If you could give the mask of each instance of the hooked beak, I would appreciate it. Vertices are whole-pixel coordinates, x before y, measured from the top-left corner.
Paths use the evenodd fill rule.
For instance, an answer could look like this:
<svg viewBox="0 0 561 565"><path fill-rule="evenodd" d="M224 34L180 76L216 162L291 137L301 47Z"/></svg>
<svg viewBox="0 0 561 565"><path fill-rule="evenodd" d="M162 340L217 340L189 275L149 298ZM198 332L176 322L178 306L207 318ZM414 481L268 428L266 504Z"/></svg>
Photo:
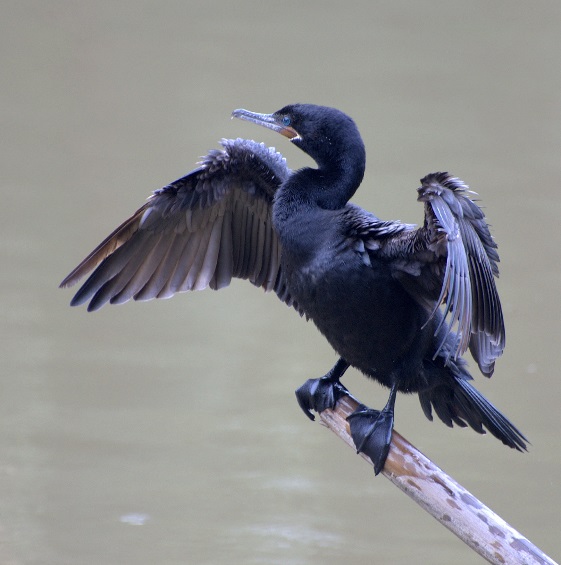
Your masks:
<svg viewBox="0 0 561 565"><path fill-rule="evenodd" d="M262 114L253 112L243 109L237 109L232 112L232 117L243 119L265 127L271 129L292 140L299 138L298 132L290 126L286 126L281 123L280 117L273 114Z"/></svg>

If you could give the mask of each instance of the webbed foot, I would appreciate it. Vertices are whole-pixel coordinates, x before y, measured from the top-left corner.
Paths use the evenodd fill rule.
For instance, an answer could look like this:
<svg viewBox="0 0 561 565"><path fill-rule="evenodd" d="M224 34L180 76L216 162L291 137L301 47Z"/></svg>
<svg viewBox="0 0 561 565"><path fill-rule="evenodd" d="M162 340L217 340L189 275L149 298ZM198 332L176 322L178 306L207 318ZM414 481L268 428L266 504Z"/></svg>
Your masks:
<svg viewBox="0 0 561 565"><path fill-rule="evenodd" d="M349 421L351 435L358 453L364 453L373 461L375 474L378 475L384 467L388 455L392 437L392 433L394 422L394 407L397 390L397 386L393 385L391 389L389 398L386 405L382 411L371 409L361 404L354 413L348 416L347 421Z"/></svg>
<svg viewBox="0 0 561 565"><path fill-rule="evenodd" d="M357 453L364 453L373 461L375 474L378 475L383 468L388 454L391 441L394 420L393 411L388 411L384 410L380 411L368 408L362 404L357 410L350 415L347 419L350 425L350 432L356 447Z"/></svg>
<svg viewBox="0 0 561 565"><path fill-rule="evenodd" d="M299 404L303 411L312 420L316 419L311 411L314 410L319 413L328 408L333 409L340 398L348 394L348 391L338 380L334 381L327 377L322 377L318 379L310 379L297 389L295 393Z"/></svg>
<svg viewBox="0 0 561 565"><path fill-rule="evenodd" d="M348 390L341 384L339 380L346 370L349 365L344 359L339 359L335 366L324 376L318 379L309 379L300 387L295 392L299 405L307 416L312 420L314 420L313 410L319 413L328 408L333 409L340 398L349 394Z"/></svg>

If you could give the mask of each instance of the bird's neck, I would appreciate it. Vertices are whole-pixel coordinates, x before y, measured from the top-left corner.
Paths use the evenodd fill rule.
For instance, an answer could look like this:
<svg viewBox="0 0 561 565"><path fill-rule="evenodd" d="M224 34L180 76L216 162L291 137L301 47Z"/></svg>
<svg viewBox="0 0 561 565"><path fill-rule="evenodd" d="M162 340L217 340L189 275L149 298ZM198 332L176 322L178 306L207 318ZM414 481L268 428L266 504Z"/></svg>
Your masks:
<svg viewBox="0 0 561 565"><path fill-rule="evenodd" d="M363 178L365 167L365 161L364 150L358 150L345 152L334 156L316 160L318 167L301 169L292 174L278 192L275 201L275 207L279 212L282 210L289 215L315 207L328 210L335 210L343 208L356 191Z"/></svg>
<svg viewBox="0 0 561 565"><path fill-rule="evenodd" d="M328 245L336 235L330 236L325 235L337 230L336 211L344 208L358 187L363 177L365 163L364 159L343 159L338 154L333 160L316 160L318 168L305 168L294 172L276 193L273 206L273 224L283 246L283 259L286 269L291 270L290 266L306 263L318 255L318 250L323 245Z"/></svg>

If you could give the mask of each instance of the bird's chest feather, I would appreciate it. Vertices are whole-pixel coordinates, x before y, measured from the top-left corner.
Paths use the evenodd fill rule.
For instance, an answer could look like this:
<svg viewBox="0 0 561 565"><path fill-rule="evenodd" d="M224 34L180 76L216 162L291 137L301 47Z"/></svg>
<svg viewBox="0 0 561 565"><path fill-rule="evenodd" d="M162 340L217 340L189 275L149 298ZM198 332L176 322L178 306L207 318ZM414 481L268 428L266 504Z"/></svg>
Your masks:
<svg viewBox="0 0 561 565"><path fill-rule="evenodd" d="M421 330L426 315L393 276L388 265L380 261L367 262L362 254L332 226L325 226L323 231L304 229L299 230L299 237L293 242L284 240L282 263L284 273L290 293L305 313L315 324L337 352L353 365L370 374L378 373L384 381L398 364Z"/></svg>

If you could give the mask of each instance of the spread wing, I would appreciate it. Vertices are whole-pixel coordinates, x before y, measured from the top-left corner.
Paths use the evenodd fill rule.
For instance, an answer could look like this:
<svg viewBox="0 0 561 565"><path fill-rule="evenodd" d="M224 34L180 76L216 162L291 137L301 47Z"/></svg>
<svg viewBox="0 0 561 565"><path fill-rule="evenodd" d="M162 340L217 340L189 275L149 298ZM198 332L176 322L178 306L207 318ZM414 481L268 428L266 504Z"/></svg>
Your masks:
<svg viewBox="0 0 561 565"><path fill-rule="evenodd" d="M170 297L179 292L207 288L218 289L228 285L233 277L245 279L266 290L275 290L281 299L292 305L291 297L287 294L280 268L280 245L271 223L271 206L274 193L290 174L283 157L273 149L249 140L222 140L223 150L212 150L194 171L154 193L142 207L112 233L62 281L61 287L71 286L89 272L93 272L73 298L71 305L79 305L89 301L88 311L96 310L108 302L115 304L126 302L130 299L141 300Z"/></svg>
<svg viewBox="0 0 561 565"><path fill-rule="evenodd" d="M418 199L425 204L425 224L419 228L398 222L365 221L357 232L368 252L391 262L394 275L415 299L426 306L432 318L439 309L443 315L436 333L442 336L439 346L440 350L452 332L456 333L456 342L447 353L448 357L457 358L469 348L484 375L491 376L496 358L501 355L505 344L505 332L502 310L494 279L498 274L498 253L483 212L470 197L472 193L462 181L445 173L433 173L422 179Z"/></svg>

